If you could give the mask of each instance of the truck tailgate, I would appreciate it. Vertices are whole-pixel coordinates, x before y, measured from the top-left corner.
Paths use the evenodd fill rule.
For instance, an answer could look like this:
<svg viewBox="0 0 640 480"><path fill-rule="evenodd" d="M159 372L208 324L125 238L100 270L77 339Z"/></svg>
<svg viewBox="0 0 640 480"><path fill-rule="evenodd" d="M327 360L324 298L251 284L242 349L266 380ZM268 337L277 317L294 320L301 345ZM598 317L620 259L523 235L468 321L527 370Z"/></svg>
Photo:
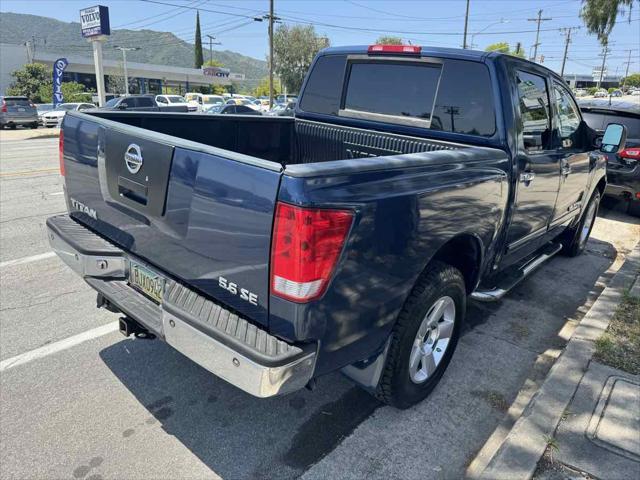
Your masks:
<svg viewBox="0 0 640 480"><path fill-rule="evenodd" d="M144 261L152 268L224 303L266 327L268 319L268 270L271 233L275 203L280 179L279 165L248 158L237 160L239 155L161 134L81 114L67 115L64 125L64 160L68 204L74 218Z"/></svg>

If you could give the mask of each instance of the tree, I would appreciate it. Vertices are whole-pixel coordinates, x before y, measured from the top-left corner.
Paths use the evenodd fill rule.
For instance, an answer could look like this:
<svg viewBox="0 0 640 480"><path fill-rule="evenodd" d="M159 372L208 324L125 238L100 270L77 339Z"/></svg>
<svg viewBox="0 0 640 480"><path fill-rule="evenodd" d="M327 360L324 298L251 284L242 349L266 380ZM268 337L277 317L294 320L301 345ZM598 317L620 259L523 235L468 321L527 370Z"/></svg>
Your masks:
<svg viewBox="0 0 640 480"><path fill-rule="evenodd" d="M609 36L616 22L618 14L624 15L628 11L629 22L631 19L631 12L634 0L582 0L583 3L580 15L589 33L597 35L598 39L603 46L607 45Z"/></svg>
<svg viewBox="0 0 640 480"><path fill-rule="evenodd" d="M39 92L40 88L44 85L52 85L52 69L44 64L36 63L26 64L23 69L12 72L11 75L15 80L7 90L7 95L14 95L25 96L35 103L45 103Z"/></svg>
<svg viewBox="0 0 640 480"><path fill-rule="evenodd" d="M264 77L259 83L253 91L253 95L257 97L264 96L269 96L269 77ZM279 88L278 82L274 82L274 94L276 95L281 93L281 88Z"/></svg>
<svg viewBox="0 0 640 480"><path fill-rule="evenodd" d="M203 64L203 54L201 32L199 15L199 11L197 11L196 21L195 40L195 68L200 68Z"/></svg>
<svg viewBox="0 0 640 480"><path fill-rule="evenodd" d="M622 80L624 83L626 87L640 87L640 73L635 73L628 76Z"/></svg>
<svg viewBox="0 0 640 480"><path fill-rule="evenodd" d="M524 59L524 52L522 48L518 50L511 50L508 42L496 42L498 43L491 44L484 49L488 52L495 51L519 57Z"/></svg>
<svg viewBox="0 0 640 480"><path fill-rule="evenodd" d="M204 67L224 67L224 64L221 62L217 60L208 60L201 65Z"/></svg>
<svg viewBox="0 0 640 480"><path fill-rule="evenodd" d="M86 91L85 85L77 82L63 82L61 88L64 102L85 102L83 101L91 102L91 93ZM53 99L53 85L51 81L49 83L40 87L38 93L41 101L36 103L52 103Z"/></svg>
<svg viewBox="0 0 640 480"><path fill-rule="evenodd" d="M403 41L400 37L392 36L386 35L388 36L381 36L376 40L376 44L381 45L403 45Z"/></svg>
<svg viewBox="0 0 640 480"><path fill-rule="evenodd" d="M301 86L307 71L314 57L320 50L329 46L328 38L317 35L313 26L297 26L290 27L286 24L278 27L273 36L274 50L274 69L289 92L298 92Z"/></svg>
<svg viewBox="0 0 640 480"><path fill-rule="evenodd" d="M43 64L34 63L25 65L23 69L15 71L11 74L15 79L14 83L7 89L7 94L25 96L35 103L51 103L53 99L53 89L52 68ZM82 83L64 81L61 85L62 94L65 102L74 101L91 101L91 93L86 91L86 87Z"/></svg>

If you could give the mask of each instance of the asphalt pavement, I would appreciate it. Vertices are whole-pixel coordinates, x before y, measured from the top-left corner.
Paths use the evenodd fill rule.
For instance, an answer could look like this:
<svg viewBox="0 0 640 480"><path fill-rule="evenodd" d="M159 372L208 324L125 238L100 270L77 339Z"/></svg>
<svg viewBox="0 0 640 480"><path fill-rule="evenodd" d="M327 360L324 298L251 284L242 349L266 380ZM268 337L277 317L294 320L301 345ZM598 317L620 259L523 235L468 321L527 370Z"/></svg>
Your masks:
<svg viewBox="0 0 640 480"><path fill-rule="evenodd" d="M616 211L602 211L585 255L577 259L555 258L498 304L470 304L469 321L454 358L440 385L426 401L404 412L385 407L337 373L321 378L314 392L305 390L283 397L258 400L216 378L160 341L126 339L113 330L117 315L95 308L95 294L52 254L43 234L46 217L65 210L62 180L58 173L57 138L17 139L0 133L0 477L4 479L42 478L129 479L170 478L340 478L459 478L470 460L497 427L524 384L545 377L546 369L566 342L572 328L640 236L639 221Z"/></svg>

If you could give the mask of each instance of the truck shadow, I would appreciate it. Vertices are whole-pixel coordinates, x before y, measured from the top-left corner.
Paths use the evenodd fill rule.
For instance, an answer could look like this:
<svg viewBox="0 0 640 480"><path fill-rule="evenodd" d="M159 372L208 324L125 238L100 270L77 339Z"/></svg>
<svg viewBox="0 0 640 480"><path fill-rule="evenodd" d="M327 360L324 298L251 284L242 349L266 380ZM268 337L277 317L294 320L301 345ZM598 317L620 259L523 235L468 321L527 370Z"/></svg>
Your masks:
<svg viewBox="0 0 640 480"><path fill-rule="evenodd" d="M264 399L254 398L211 374L161 341L123 340L101 351L100 356L111 371L147 410L149 414L121 432L123 443L141 441L153 425L159 423L164 431L176 438L214 472L222 478L295 478L333 449L343 438L347 436L381 404L375 398L352 384L339 374L332 374L320 379L314 391L302 390L286 396Z"/></svg>

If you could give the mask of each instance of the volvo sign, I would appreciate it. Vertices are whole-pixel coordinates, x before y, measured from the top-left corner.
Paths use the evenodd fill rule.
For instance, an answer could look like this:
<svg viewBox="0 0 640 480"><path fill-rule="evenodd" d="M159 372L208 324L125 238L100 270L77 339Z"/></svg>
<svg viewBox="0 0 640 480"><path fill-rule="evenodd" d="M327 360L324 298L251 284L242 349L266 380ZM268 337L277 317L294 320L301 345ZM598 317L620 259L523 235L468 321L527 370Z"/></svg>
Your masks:
<svg viewBox="0 0 640 480"><path fill-rule="evenodd" d="M80 10L81 28L82 36L87 38L102 35L110 35L109 12L107 6L94 6Z"/></svg>

